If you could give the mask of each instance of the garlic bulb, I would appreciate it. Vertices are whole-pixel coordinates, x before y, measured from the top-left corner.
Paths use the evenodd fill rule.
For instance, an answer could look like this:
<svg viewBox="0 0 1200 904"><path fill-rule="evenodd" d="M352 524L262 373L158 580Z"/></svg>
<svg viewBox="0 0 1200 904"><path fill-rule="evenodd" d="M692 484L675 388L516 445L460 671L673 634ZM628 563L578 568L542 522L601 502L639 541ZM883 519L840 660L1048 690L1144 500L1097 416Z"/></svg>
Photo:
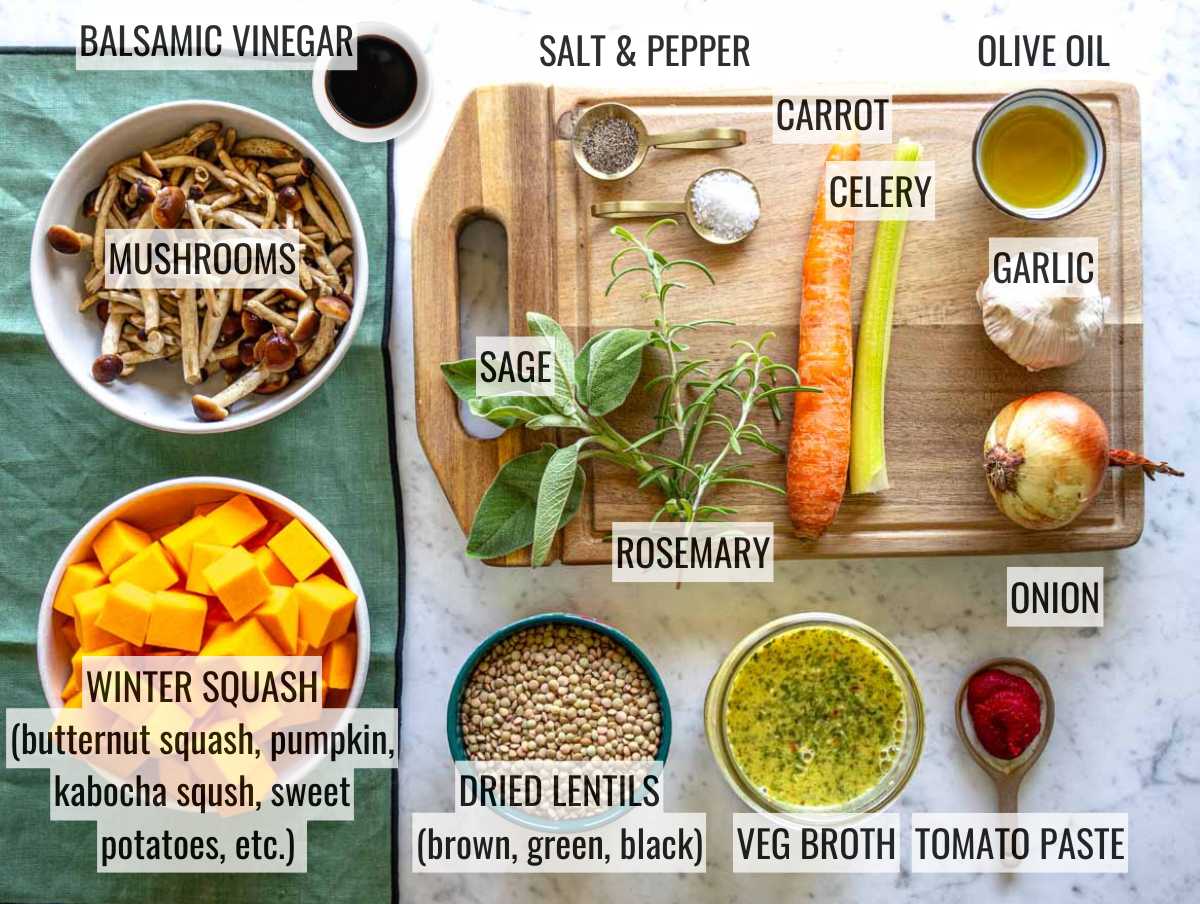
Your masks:
<svg viewBox="0 0 1200 904"><path fill-rule="evenodd" d="M991 276L979 286L976 296L981 309L985 331L994 344L1015 361L1032 371L1068 365L1081 359L1100 337L1110 299L1093 288L1082 289L1082 294L1065 295L1062 288L1046 287L1038 291L1025 287L1015 289L997 284Z"/></svg>

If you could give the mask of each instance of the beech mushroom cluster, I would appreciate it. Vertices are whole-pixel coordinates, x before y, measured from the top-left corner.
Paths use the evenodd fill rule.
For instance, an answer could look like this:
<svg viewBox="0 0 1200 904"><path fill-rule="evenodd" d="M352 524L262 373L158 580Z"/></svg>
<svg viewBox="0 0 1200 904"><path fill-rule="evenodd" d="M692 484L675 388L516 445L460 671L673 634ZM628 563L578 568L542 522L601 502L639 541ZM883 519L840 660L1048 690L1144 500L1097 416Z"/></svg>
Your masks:
<svg viewBox="0 0 1200 904"><path fill-rule="evenodd" d="M185 383L196 386L217 372L225 375L226 387L213 395L195 394L191 400L195 416L206 421L224 420L233 404L253 393L273 393L312 373L329 354L352 311L354 280L350 226L340 205L312 162L286 142L264 137L239 138L234 128L211 121L197 124L185 134L109 166L103 182L83 198L82 216L95 222L90 234L62 224L50 226L45 239L53 250L64 255L92 254L79 311L94 308L103 325L99 353L92 366L92 377L103 384L132 375L140 364L178 359ZM245 229L297 228L301 238L299 289L271 288L253 293L240 289L139 289L135 292L104 289L105 229L209 229L221 227Z"/></svg>

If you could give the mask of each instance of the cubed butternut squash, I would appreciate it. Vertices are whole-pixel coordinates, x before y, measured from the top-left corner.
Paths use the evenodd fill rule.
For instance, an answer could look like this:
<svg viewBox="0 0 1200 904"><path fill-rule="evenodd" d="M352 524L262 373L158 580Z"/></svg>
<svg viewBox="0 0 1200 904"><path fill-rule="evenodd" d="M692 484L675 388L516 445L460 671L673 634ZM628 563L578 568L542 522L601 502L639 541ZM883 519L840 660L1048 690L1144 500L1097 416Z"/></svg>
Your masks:
<svg viewBox="0 0 1200 904"><path fill-rule="evenodd" d="M96 561L87 561L69 565L65 571L54 598L53 609L69 616L75 616L73 598L77 593L94 588L106 582L106 574Z"/></svg>
<svg viewBox="0 0 1200 904"><path fill-rule="evenodd" d="M269 583L258 567L252 555L239 545L230 550L220 558L203 569L203 578L234 621L242 618L267 599L270 587Z"/></svg>
<svg viewBox="0 0 1200 904"><path fill-rule="evenodd" d="M207 581L204 577L204 569L228 553L232 547L202 542L197 542L192 547L191 558L188 569L188 578L185 586L187 591L203 595L211 595L212 591Z"/></svg>
<svg viewBox="0 0 1200 904"><path fill-rule="evenodd" d="M321 647L345 633L354 614L354 606L357 599L355 593L323 574L318 574L309 579L298 583L293 587L299 606L299 634L311 647Z"/></svg>
<svg viewBox="0 0 1200 904"><path fill-rule="evenodd" d="M204 597L190 593L167 590L161 590L155 593L145 640L146 644L194 653L199 651L209 604Z"/></svg>
<svg viewBox="0 0 1200 904"><path fill-rule="evenodd" d="M205 542L214 544L218 542L216 531L211 526L205 516L197 516L189 520L163 536L160 541L178 568L186 573L190 565L192 547L197 542Z"/></svg>
<svg viewBox="0 0 1200 904"><path fill-rule="evenodd" d="M161 543L153 542L111 572L110 577L111 583L116 584L128 582L152 593L159 590L164 590L174 585L178 579L178 575Z"/></svg>
<svg viewBox="0 0 1200 904"><path fill-rule="evenodd" d="M92 549L101 567L106 574L110 574L118 567L152 542L147 533L119 519L114 519L103 528L92 543Z"/></svg>
<svg viewBox="0 0 1200 904"><path fill-rule="evenodd" d="M216 533L218 543L229 546L235 546L245 542L267 525L267 519L251 499L242 493L227 500L206 516L210 525Z"/></svg>
<svg viewBox="0 0 1200 904"><path fill-rule="evenodd" d="M144 645L150 615L154 599L153 593L128 581L113 584L96 621L97 627L136 646Z"/></svg>
<svg viewBox="0 0 1200 904"><path fill-rule="evenodd" d="M94 650L119 642L121 639L97 626L97 620L103 610L112 588L110 584L104 584L89 590L77 593L73 600L75 611L75 626L81 649L85 651Z"/></svg>
<svg viewBox="0 0 1200 904"><path fill-rule="evenodd" d="M303 581L313 575L330 557L330 553L307 529L298 519L294 519L268 542L268 547L275 553L297 580Z"/></svg>
<svg viewBox="0 0 1200 904"><path fill-rule="evenodd" d="M323 682L328 689L348 689L351 685L354 675L357 653L357 632L348 632L330 642L323 654Z"/></svg>
<svg viewBox="0 0 1200 904"><path fill-rule="evenodd" d="M291 587L297 580L275 553L267 546L262 546L252 552L256 562L264 575L272 586Z"/></svg>
<svg viewBox="0 0 1200 904"><path fill-rule="evenodd" d="M295 655L297 649L299 608L298 601L291 588L271 585L267 601L255 610L254 614L272 636L286 655Z"/></svg>

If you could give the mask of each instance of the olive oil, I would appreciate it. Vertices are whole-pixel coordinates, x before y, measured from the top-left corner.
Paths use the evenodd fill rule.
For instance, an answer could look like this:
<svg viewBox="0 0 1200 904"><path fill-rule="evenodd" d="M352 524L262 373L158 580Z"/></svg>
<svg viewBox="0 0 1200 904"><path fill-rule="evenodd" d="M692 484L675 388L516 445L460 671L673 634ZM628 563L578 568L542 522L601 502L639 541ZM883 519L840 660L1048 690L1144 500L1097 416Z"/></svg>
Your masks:
<svg viewBox="0 0 1200 904"><path fill-rule="evenodd" d="M984 136L981 151L981 164L984 176L995 194L1012 206L1024 208L1043 208L1052 206L1070 196L1083 177L1086 163L1084 137L1072 119L1057 109L1041 105L1022 105L1000 115Z"/></svg>

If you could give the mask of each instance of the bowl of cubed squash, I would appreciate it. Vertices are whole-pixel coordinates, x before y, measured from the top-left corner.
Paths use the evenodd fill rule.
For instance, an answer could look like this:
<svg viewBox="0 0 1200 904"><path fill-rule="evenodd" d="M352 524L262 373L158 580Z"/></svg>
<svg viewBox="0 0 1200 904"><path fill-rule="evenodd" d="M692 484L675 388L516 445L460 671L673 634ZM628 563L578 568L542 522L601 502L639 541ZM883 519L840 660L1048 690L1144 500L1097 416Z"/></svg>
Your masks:
<svg viewBox="0 0 1200 904"><path fill-rule="evenodd" d="M355 707L361 698L369 659L369 623L362 587L349 558L332 534L312 514L282 495L249 482L215 477L193 477L165 481L134 491L98 513L77 534L60 557L45 590L38 625L38 665L44 693L51 709L82 705L82 661L85 656L189 655L208 656L321 656L325 708Z"/></svg>

